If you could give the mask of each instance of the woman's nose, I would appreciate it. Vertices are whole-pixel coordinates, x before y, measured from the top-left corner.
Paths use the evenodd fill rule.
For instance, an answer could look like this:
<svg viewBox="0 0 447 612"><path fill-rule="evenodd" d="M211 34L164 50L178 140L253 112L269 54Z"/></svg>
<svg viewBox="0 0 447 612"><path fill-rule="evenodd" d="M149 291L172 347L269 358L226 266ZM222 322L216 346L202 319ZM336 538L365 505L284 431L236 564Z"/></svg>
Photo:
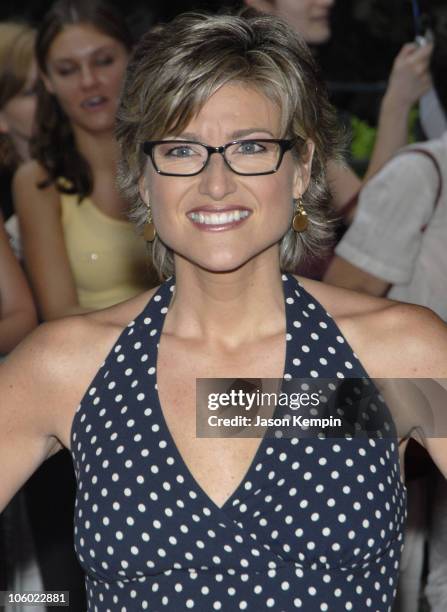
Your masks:
<svg viewBox="0 0 447 612"><path fill-rule="evenodd" d="M96 84L97 80L96 74L94 70L91 66L87 65L83 65L81 68L81 83L84 88L88 88Z"/></svg>
<svg viewBox="0 0 447 612"><path fill-rule="evenodd" d="M201 194L210 196L212 199L219 200L223 199L227 195L233 193L236 189L236 176L226 164L222 154L217 153L210 156L208 164L199 176L201 180L199 190Z"/></svg>

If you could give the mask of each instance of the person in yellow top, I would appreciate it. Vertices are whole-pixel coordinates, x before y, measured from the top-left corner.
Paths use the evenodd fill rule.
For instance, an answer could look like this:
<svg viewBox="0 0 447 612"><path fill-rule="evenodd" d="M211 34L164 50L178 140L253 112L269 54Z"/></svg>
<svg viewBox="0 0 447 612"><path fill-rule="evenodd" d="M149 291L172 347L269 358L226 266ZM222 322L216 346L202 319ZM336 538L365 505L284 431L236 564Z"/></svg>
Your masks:
<svg viewBox="0 0 447 612"><path fill-rule="evenodd" d="M118 148L113 134L115 115L124 72L133 42L124 21L105 0L63 0L55 3L40 25L36 43L36 57L42 82L38 86L38 97L35 139L31 151L33 159L18 168L13 181L13 196L20 223L24 259L41 320L45 321L104 308L135 296L156 283L156 275L148 267L145 243L128 220L128 204L118 193L115 183ZM72 551L74 479L68 453L61 453L36 476L30 495L36 516L33 526L45 590L69 590L71 609L85 610L84 589Z"/></svg>
<svg viewBox="0 0 447 612"><path fill-rule="evenodd" d="M32 151L34 159L20 167L14 178L13 189L15 204L19 217L26 266L36 298L41 320L48 320L107 307L132 297L155 284L158 280L154 271L148 268L145 244L128 219L128 204L119 194L115 185L117 146L113 132L115 117L123 76L132 46L132 39L123 19L108 4L98 1L61 0L55 3L42 22L36 41L36 54L42 81L39 87L35 142Z"/></svg>
<svg viewBox="0 0 447 612"><path fill-rule="evenodd" d="M61 218L66 248L72 274L75 281L78 299L80 307L89 310L102 309L130 298L148 287L148 266L143 241L137 234L133 225L127 220L113 217L103 212L90 197L86 197L78 204L78 195L60 194ZM152 285L156 284L154 275Z"/></svg>

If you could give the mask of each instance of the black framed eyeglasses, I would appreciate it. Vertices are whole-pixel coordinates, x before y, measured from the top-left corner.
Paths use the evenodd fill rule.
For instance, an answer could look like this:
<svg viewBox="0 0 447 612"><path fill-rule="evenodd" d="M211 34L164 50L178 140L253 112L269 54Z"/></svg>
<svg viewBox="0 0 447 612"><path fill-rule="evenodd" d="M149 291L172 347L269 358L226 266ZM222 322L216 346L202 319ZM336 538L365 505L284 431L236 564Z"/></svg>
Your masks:
<svg viewBox="0 0 447 612"><path fill-rule="evenodd" d="M216 153L221 154L227 167L237 174L249 176L273 174L279 169L285 152L291 150L296 140L291 139L246 139L233 141L218 147L214 147L193 141L177 140L167 140L147 141L142 144L142 148L145 154L149 156L157 173L169 176L194 176L203 171L209 163L210 156Z"/></svg>

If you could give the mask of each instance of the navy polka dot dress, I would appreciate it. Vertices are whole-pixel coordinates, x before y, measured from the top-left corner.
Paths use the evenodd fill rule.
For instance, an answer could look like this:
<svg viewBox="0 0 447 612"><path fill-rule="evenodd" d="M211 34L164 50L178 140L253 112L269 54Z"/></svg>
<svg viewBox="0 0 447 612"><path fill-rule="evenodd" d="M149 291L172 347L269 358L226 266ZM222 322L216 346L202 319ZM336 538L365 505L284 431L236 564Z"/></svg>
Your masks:
<svg viewBox="0 0 447 612"><path fill-rule="evenodd" d="M75 511L75 547L85 572L89 611L133 612L138 610L163 611L196 610L202 612L221 610L333 612L352 610L390 611L395 592L405 518L405 490L400 477L398 450L395 439L350 438L344 439L263 438L245 477L221 508L214 504L193 478L176 447L164 420L156 388L157 345L173 289L173 279L163 284L141 313L123 332L97 374L76 412L72 432L72 451L78 487ZM286 378L323 377L327 378L366 377L366 373L329 315L290 275L283 276L287 324Z"/></svg>

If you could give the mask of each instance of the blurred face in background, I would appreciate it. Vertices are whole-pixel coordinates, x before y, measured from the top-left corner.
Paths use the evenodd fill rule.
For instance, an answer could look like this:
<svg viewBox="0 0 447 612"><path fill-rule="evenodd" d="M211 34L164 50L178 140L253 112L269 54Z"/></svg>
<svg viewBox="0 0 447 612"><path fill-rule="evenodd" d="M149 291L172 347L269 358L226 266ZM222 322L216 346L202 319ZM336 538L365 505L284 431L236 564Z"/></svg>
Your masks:
<svg viewBox="0 0 447 612"><path fill-rule="evenodd" d="M313 44L317 45L327 42L331 35L330 20L330 12L336 0L245 0L246 5L257 9L261 11L271 13L286 20L305 40L309 44Z"/></svg>
<svg viewBox="0 0 447 612"><path fill-rule="evenodd" d="M37 67L35 61L31 62L26 81L20 91L14 96L8 100L0 110L0 132L8 134L20 155L23 146L27 146L32 135L37 101L36 97Z"/></svg>
<svg viewBox="0 0 447 612"><path fill-rule="evenodd" d="M121 42L102 32L90 24L68 25L56 36L49 49L46 60L46 73L43 77L47 90L56 97L62 109L72 124L73 128L95 133L109 132L113 130L120 92L129 55L127 50Z"/></svg>

